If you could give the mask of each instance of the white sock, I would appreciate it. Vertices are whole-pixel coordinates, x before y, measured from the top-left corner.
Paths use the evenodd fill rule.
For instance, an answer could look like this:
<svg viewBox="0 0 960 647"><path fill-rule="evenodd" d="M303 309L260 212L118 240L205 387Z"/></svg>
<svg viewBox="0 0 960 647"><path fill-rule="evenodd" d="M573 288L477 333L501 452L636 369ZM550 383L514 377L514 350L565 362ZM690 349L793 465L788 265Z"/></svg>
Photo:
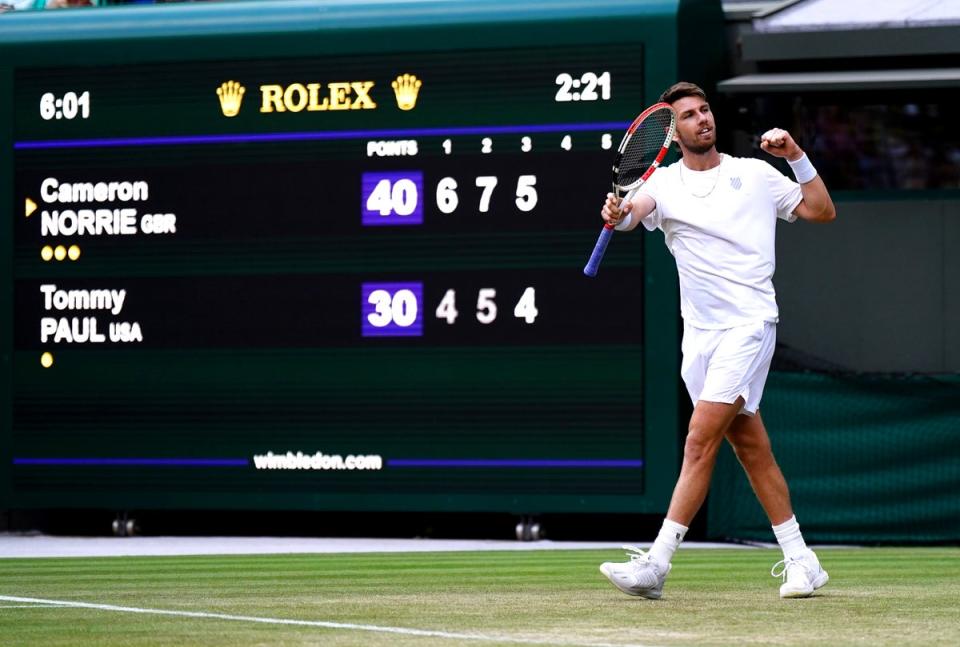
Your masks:
<svg viewBox="0 0 960 647"><path fill-rule="evenodd" d="M778 525L772 526L774 533L786 559L796 559L805 556L808 550L798 524L795 515L785 522Z"/></svg>
<svg viewBox="0 0 960 647"><path fill-rule="evenodd" d="M662 527L649 552L650 556L658 565L663 572L670 563L674 553L678 548L688 529L687 527L665 518Z"/></svg>

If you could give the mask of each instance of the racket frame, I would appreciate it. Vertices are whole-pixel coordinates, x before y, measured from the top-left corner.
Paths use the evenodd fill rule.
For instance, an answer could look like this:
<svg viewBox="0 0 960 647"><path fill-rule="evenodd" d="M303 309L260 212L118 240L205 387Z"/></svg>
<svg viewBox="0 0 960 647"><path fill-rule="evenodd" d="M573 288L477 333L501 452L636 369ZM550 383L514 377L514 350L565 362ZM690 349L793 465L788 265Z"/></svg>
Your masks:
<svg viewBox="0 0 960 647"><path fill-rule="evenodd" d="M618 148L617 156L612 169L614 177L613 189L618 199L621 195L621 190L625 194L641 187L659 166L667 154L676 131L676 116L670 104L663 102L659 102L648 107L634 120L628 128ZM651 113L665 108L670 110L672 116L669 128L665 134L665 138L660 150L647 170L635 181L627 185L618 185L617 180L620 170L619 166L624 152L639 126Z"/></svg>
<svg viewBox="0 0 960 647"><path fill-rule="evenodd" d="M660 102L650 106L637 116L628 128L618 148L616 157L612 168L614 177L613 186L613 192L617 199L621 198L621 190L627 196L641 187L660 165L670 148L676 131L676 115L670 105L664 102ZM628 185L622 186L618 184L617 180L620 171L619 167L628 144L641 124L654 112L665 108L670 110L671 117L670 124L666 132L664 141L654 160L646 171L636 180ZM600 263L614 231L615 226L609 223L605 223L589 260L583 271L586 276L592 277L596 275Z"/></svg>

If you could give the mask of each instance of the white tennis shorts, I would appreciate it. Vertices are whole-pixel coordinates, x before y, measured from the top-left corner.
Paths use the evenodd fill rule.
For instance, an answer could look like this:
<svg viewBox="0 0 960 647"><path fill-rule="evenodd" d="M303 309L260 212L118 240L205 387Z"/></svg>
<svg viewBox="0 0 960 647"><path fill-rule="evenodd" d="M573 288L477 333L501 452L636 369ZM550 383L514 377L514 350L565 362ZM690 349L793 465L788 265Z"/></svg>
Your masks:
<svg viewBox="0 0 960 647"><path fill-rule="evenodd" d="M682 345L682 359L681 374L694 405L700 400L712 402L733 403L742 395L745 403L740 412L752 416L758 409L774 351L776 339L776 324L769 322L755 322L726 329L701 329L685 323Z"/></svg>

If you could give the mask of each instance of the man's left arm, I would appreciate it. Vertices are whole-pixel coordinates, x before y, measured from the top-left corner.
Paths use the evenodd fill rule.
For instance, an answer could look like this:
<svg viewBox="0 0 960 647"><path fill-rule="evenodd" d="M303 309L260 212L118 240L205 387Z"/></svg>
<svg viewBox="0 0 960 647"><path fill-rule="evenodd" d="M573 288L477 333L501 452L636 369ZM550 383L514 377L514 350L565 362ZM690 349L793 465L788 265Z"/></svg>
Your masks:
<svg viewBox="0 0 960 647"><path fill-rule="evenodd" d="M834 220L836 216L835 207L824 183L801 148L796 143L788 132L782 129L774 128L762 134L760 148L773 156L785 158L793 170L801 189L802 200L792 212L802 219L815 222L828 222Z"/></svg>

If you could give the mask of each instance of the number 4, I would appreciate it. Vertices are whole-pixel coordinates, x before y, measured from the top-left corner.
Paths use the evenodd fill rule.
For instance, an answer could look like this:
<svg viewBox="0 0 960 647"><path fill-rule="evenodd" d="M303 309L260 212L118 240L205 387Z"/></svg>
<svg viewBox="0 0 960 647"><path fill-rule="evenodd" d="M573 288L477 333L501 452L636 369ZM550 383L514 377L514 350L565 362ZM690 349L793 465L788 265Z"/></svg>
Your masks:
<svg viewBox="0 0 960 647"><path fill-rule="evenodd" d="M456 295L454 289L448 289L437 307L435 314L438 319L444 319L449 324L454 324L459 313L456 309Z"/></svg>
<svg viewBox="0 0 960 647"><path fill-rule="evenodd" d="M528 286L514 308L514 316L518 318L524 319L527 324L533 324L539 313L535 304L535 289Z"/></svg>

